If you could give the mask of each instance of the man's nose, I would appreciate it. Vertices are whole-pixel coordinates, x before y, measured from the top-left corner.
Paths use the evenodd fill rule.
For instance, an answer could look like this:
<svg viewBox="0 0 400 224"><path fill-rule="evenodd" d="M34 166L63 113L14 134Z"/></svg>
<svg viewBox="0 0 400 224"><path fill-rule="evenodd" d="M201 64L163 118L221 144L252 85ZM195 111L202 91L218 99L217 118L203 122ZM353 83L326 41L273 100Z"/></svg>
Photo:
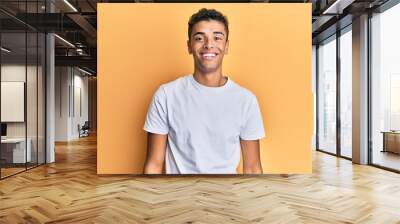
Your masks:
<svg viewBox="0 0 400 224"><path fill-rule="evenodd" d="M208 49L213 48L215 43L214 42L212 39L208 39L205 41L204 48Z"/></svg>

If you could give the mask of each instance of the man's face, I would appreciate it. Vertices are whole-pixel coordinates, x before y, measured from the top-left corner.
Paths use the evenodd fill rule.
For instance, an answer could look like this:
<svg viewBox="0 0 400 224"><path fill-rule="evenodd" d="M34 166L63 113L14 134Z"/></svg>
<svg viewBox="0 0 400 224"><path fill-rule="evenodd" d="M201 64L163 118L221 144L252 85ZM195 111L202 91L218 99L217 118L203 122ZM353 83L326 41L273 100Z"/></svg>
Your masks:
<svg viewBox="0 0 400 224"><path fill-rule="evenodd" d="M195 64L195 68L205 73L212 72L216 71L221 68L224 55L228 53L229 41L226 40L227 34L223 23L215 20L211 20L207 21L201 21L195 24L193 27L190 40L187 42L189 54L193 54Z"/></svg>

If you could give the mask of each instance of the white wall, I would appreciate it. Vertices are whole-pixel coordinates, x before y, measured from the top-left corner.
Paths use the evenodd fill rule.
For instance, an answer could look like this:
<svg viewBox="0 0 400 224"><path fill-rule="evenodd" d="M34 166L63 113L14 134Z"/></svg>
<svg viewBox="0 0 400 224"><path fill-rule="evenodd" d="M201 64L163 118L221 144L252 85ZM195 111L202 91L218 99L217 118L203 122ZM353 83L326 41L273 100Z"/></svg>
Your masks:
<svg viewBox="0 0 400 224"><path fill-rule="evenodd" d="M68 123L69 111L69 91L70 75L69 68L65 67L56 67L55 70L55 141L68 141L68 131L69 127Z"/></svg>
<svg viewBox="0 0 400 224"><path fill-rule="evenodd" d="M73 120L72 118L72 126L73 128L71 134L76 137L78 137L79 133L77 128L78 124L83 125L85 121L88 121L88 77L86 76L84 77L80 75L83 73L78 73L78 75L76 75L76 71L75 69L74 82L75 90L74 95L75 105L74 109L75 111L74 115L75 115ZM81 109L81 112L78 110ZM80 98L78 97L80 94ZM77 92L80 91L80 93Z"/></svg>
<svg viewBox="0 0 400 224"><path fill-rule="evenodd" d="M25 67L25 65L11 64L1 65L1 81L6 81L4 82L11 81L26 82L25 78L26 74L26 68L29 82L29 86L36 86L36 79L30 76L36 76L36 66L29 66ZM30 133L35 133L36 137L36 125L31 124L31 122L36 123L37 118L36 113L32 113L32 111L36 111L36 88L27 88L27 98L28 96L27 103L28 109L27 118L29 123L28 126L28 138ZM7 137L25 137L25 122L7 122ZM31 102L35 102L35 103L30 105ZM2 108L2 110L6 110L6 108ZM30 129L32 126L32 130Z"/></svg>
<svg viewBox="0 0 400 224"><path fill-rule="evenodd" d="M25 77L26 73L25 69L25 64L23 65L14 64L11 64L7 65L2 65L1 68L1 81L17 81L26 82ZM25 123L23 122L10 122L12 123L7 123L7 137L25 137ZM32 67L28 67L28 71L32 69ZM5 108L1 108L1 110L5 110ZM28 74L32 74L29 71Z"/></svg>
<svg viewBox="0 0 400 224"><path fill-rule="evenodd" d="M55 120L56 125L55 138L56 141L67 141L79 138L78 124L83 125L88 119L88 77L78 70L71 67L56 67L55 102Z"/></svg>
<svg viewBox="0 0 400 224"><path fill-rule="evenodd" d="M10 82L22 82L26 83L26 107L21 108L24 113L26 109L27 120L23 122L7 122L7 137L12 138L24 138L25 134L30 140L30 145L32 158L32 162L36 162L36 158L39 158L39 163L43 163L44 159L45 141L44 136L45 132L44 127L45 123L44 112L44 91L45 93L44 84L44 76L41 65L40 67L29 65L26 68L25 64L15 64L3 64L1 67L1 81ZM1 108L4 111L10 108ZM37 152L40 155L37 157Z"/></svg>

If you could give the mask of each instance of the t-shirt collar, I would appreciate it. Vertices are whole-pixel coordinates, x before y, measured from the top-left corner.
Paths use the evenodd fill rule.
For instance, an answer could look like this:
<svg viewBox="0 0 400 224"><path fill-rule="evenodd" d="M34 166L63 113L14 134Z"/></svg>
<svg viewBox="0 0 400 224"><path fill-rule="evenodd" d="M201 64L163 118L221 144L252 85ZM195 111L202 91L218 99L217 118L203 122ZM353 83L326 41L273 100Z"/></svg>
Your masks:
<svg viewBox="0 0 400 224"><path fill-rule="evenodd" d="M190 74L188 78L189 78L190 82L195 86L200 89L208 91L222 91L229 88L230 87L232 82L230 78L227 76L223 76L226 77L227 77L227 82L222 86L216 87L212 87L204 85L195 80L195 79L193 75L194 74Z"/></svg>

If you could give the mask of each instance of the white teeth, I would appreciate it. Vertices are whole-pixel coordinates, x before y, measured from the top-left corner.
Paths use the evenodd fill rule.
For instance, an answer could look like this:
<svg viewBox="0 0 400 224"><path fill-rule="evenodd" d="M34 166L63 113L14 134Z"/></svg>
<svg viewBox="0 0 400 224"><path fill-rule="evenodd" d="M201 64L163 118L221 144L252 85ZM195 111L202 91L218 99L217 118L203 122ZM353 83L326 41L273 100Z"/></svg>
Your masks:
<svg viewBox="0 0 400 224"><path fill-rule="evenodd" d="M211 53L207 53L202 55L205 57L214 57L217 55L212 53Z"/></svg>

